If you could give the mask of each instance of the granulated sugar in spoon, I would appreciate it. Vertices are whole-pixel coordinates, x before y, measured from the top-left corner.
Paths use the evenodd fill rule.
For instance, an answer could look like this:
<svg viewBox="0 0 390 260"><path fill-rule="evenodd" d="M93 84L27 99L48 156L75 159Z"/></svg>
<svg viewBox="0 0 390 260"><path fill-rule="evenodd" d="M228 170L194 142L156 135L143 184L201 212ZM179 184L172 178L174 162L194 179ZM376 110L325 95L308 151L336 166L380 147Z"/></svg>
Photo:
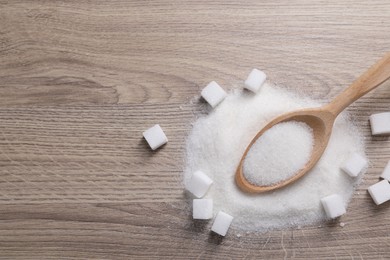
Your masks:
<svg viewBox="0 0 390 260"><path fill-rule="evenodd" d="M252 193L260 193L281 188L296 181L312 169L321 157L328 143L336 117L349 105L390 78L390 53L387 53L385 56L370 68L330 103L318 108L311 108L299 110L287 113L275 118L259 131L249 144L246 149L241 159L236 172L235 179L238 186L244 191ZM274 184L261 186L250 183L245 177L243 171L243 164L246 157L253 144L268 130L275 125L282 122L288 122L291 121L303 122L313 129L314 144L310 158L302 169L292 176L280 182Z"/></svg>

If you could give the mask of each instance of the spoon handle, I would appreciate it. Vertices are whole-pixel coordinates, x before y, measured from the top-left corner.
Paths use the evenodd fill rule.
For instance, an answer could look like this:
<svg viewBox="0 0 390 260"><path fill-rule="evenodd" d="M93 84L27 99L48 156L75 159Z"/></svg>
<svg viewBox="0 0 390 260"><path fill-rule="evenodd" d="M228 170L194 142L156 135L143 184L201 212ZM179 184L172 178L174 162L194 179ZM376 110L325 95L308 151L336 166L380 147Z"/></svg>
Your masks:
<svg viewBox="0 0 390 260"><path fill-rule="evenodd" d="M331 112L336 116L348 106L361 97L378 86L385 81L390 78L390 51L381 59L371 67L363 74L356 80L345 90L336 97L332 102L325 106L325 109Z"/></svg>

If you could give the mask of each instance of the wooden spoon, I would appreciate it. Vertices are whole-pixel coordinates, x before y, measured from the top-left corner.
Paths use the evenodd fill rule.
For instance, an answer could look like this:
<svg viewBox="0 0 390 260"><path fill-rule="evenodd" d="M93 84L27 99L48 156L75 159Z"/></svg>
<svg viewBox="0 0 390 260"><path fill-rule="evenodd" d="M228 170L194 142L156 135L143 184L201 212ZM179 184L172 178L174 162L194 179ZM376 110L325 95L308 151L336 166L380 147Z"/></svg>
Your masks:
<svg viewBox="0 0 390 260"><path fill-rule="evenodd" d="M390 53L387 53L384 57L375 64L362 75L345 90L340 94L330 103L321 107L304 109L284 114L274 119L258 132L247 147L241 159L236 172L235 179L238 186L244 191L252 193L260 193L277 189L292 183L300 178L313 168L322 155L328 143L335 120L339 113L352 103L390 78ZM288 121L297 121L306 123L313 129L314 145L311 156L309 160L304 167L291 177L278 183L267 186L257 186L247 181L244 176L242 166L248 152L261 135L276 124Z"/></svg>

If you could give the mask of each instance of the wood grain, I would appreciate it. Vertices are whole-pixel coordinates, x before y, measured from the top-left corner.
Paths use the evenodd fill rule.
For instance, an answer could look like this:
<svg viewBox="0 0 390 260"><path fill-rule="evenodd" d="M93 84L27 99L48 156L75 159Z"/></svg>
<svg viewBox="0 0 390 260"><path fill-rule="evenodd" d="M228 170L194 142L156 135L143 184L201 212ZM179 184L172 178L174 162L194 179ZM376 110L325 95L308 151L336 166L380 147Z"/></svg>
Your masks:
<svg viewBox="0 0 390 260"><path fill-rule="evenodd" d="M390 138L370 136L368 116L373 113L388 111L390 102L390 81L386 83L351 106L348 110L364 134L370 166L362 184L358 187L346 214L341 219L346 225L342 229L338 221L290 230L273 231L264 234L244 233L239 237L232 231L224 240L209 233L210 223L203 224L190 220L190 208L182 188L182 173L185 156L185 139L191 128L191 124L206 106L199 98L200 89L211 80L216 80L226 89L238 88L253 66L265 70L270 80L280 85L309 95L326 104L387 51L390 45L390 2L375 0L310 1L306 0L250 1L126 1L122 0L100 1L0 0L0 259L85 258L149 259L154 258L201 259L318 258L367 259L387 258L389 254L390 214L389 204L375 207L365 189L377 181L381 171L390 158ZM163 127L170 141L163 149L151 153L142 137L142 131L157 122Z"/></svg>

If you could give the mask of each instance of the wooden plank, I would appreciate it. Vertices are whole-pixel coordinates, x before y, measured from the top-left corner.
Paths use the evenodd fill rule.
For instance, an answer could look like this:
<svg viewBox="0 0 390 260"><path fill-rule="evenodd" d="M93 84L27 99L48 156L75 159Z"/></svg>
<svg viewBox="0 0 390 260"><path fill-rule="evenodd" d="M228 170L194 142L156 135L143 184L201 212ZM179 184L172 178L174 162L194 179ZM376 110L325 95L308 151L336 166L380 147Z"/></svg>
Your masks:
<svg viewBox="0 0 390 260"><path fill-rule="evenodd" d="M64 108L47 107L41 108L20 108L0 109L0 203L39 203L46 200L55 203L62 201L79 201L97 202L112 201L156 200L163 201L182 198L181 176L185 151L185 138L190 128L190 123L193 116L192 109L198 109L194 106L184 107L173 105L145 105L141 107L135 106L80 107ZM171 139L164 148L157 151L151 151L142 136L142 132L154 123L159 123Z"/></svg>
<svg viewBox="0 0 390 260"><path fill-rule="evenodd" d="M0 109L0 203L81 202L121 202L144 201L175 201L183 198L182 175L185 157L185 139L196 116L203 113L203 103L178 106L169 104L85 107L36 107ZM368 119L369 114L384 111L370 105L374 102L384 109L390 102L390 95L386 99L383 95L380 101L371 97L364 98L350 108L350 115L356 118L358 124L367 138L366 142L368 155L372 164L367 178L370 182L375 181L390 157L390 140L386 137L371 137ZM142 131L155 123L160 123L170 138L169 143L161 149L154 152L150 150L142 137Z"/></svg>
<svg viewBox="0 0 390 260"><path fill-rule="evenodd" d="M0 9L0 49L1 53L0 72L0 106L35 105L61 105L68 106L84 104L151 103L161 102L180 103L187 101L210 81L215 79L228 89L244 79L252 67L259 67L266 71L273 82L295 88L308 88L314 97L333 96L339 88L347 85L360 73L387 51L390 41L390 6L384 1L340 1L318 2L295 0L270 3L248 1L238 4L233 1L200 2L163 1L147 4L125 1L112 2L96 1L92 4L86 1L69 1L60 4L52 1L4 1Z"/></svg>
<svg viewBox="0 0 390 260"><path fill-rule="evenodd" d="M62 256L70 257L99 258L188 258L192 259L199 258L235 259L240 258L294 258L352 258L377 259L388 254L388 232L379 222L389 222L390 208L382 206L378 208L367 198L352 201L347 215L343 219L347 225L340 227L337 222L324 225L292 230L276 231L259 234L242 232L240 236L229 234L223 239L208 232L211 222L195 222L190 219L190 209L184 201L173 203L103 203L97 204L71 203L31 205L26 204L16 205L3 205L0 209L0 234L0 247L3 256L16 257L35 256L31 258L57 257ZM362 214L376 220L368 221Z"/></svg>

